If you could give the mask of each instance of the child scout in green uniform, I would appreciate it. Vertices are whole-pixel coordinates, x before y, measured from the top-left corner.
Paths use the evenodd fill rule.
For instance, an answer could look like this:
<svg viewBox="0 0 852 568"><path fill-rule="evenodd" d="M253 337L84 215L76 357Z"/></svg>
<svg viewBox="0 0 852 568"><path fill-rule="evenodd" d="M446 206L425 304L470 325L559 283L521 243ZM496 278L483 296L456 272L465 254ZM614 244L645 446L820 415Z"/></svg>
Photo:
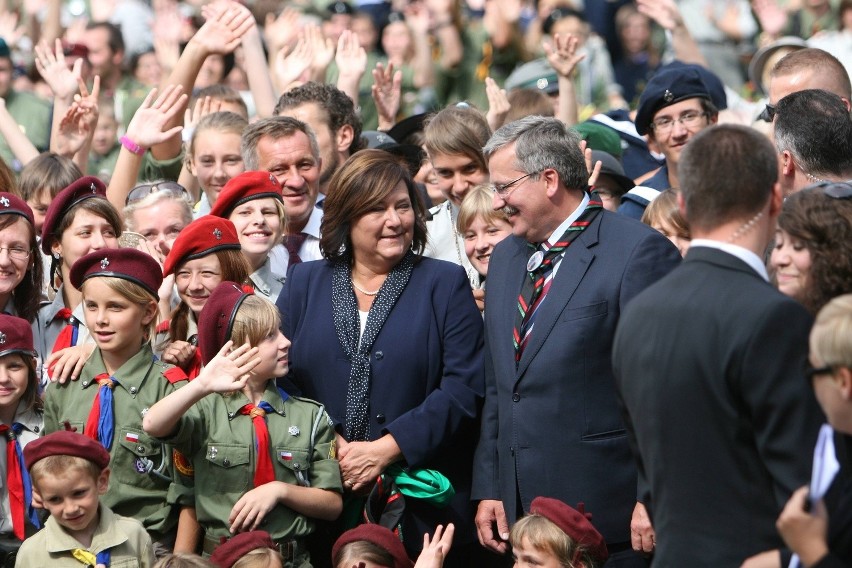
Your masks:
<svg viewBox="0 0 852 568"><path fill-rule="evenodd" d="M97 442L76 432L58 431L28 444L24 450L24 460L32 478L34 489L50 514L43 529L24 542L16 559L16 568L80 568L87 565L109 568L151 567L154 562L151 538L139 521L117 515L98 499L108 491L110 454Z"/></svg>
<svg viewBox="0 0 852 568"><path fill-rule="evenodd" d="M161 551L172 549L178 513L167 505L167 495L173 476L172 449L145 434L142 428L142 419L148 408L187 382L184 371L161 362L154 356L150 342L156 322L158 289L162 282L161 269L152 257L133 248L118 249L103 249L87 254L73 264L70 274L71 284L82 291L85 320L97 346L83 367L79 380L53 385L48 389L45 402L45 432L50 433L61 429L66 422L87 436L100 442L110 452L113 480L103 502L119 514L132 517L142 522Z"/></svg>
<svg viewBox="0 0 852 568"><path fill-rule="evenodd" d="M311 566L304 540L316 527L313 519L334 520L342 510L342 485L335 453L335 435L330 419L319 403L291 396L275 385L275 378L287 374L290 342L279 332L279 315L275 306L232 282L223 282L212 292L199 318L199 345L205 365L199 376L186 386L153 406L142 421L149 435L162 437L192 461L196 491L195 502L198 522L205 530L204 552L207 556L232 536L261 526L270 533L289 568Z"/></svg>

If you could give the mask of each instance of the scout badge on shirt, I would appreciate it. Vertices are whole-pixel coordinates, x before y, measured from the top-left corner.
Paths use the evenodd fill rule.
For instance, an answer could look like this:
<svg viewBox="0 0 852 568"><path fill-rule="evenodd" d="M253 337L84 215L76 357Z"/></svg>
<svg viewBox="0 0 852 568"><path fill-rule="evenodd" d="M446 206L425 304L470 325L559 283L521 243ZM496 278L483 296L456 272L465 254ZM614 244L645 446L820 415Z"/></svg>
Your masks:
<svg viewBox="0 0 852 568"><path fill-rule="evenodd" d="M297 426L293 425L288 428L288 433L292 436L297 436L300 434L300 430Z"/></svg>
<svg viewBox="0 0 852 568"><path fill-rule="evenodd" d="M285 461L292 461L292 453L288 451L280 451L279 454L280 459L284 460Z"/></svg>

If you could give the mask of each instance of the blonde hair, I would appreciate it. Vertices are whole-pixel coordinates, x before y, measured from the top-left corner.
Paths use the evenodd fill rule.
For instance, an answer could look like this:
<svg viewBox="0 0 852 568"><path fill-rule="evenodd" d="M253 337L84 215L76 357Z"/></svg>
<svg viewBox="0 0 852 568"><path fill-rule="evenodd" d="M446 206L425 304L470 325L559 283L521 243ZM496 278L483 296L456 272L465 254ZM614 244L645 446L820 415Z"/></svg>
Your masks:
<svg viewBox="0 0 852 568"><path fill-rule="evenodd" d="M257 295L249 295L242 302L236 313L230 339L234 340L234 345L241 345L247 341L253 348L278 330L280 326L280 315L276 306L264 298Z"/></svg>
<svg viewBox="0 0 852 568"><path fill-rule="evenodd" d="M492 204L493 201L492 192L489 184L480 184L471 189L465 196L460 206L457 219L457 226L459 233L463 234L473 223L479 216L488 223L498 220L509 222L507 215L502 210L494 210Z"/></svg>
<svg viewBox="0 0 852 568"><path fill-rule="evenodd" d="M595 568L599 565L587 552L582 546L568 535L554 523L545 517L537 514L530 514L518 520L511 530L510 541L513 547L520 547L525 538L529 546L537 550L548 552L554 556L563 568ZM575 563L572 559L580 560Z"/></svg>
<svg viewBox="0 0 852 568"><path fill-rule="evenodd" d="M253 550L247 553L233 564L231 568L269 568L271 560L278 559L283 566L283 559L279 553L272 549L264 547Z"/></svg>
<svg viewBox="0 0 852 568"><path fill-rule="evenodd" d="M852 294L846 294L832 299L819 311L810 334L809 342L811 355L814 359L825 365L847 367L852 368Z"/></svg>
<svg viewBox="0 0 852 568"><path fill-rule="evenodd" d="M81 457L60 454L48 456L39 460L32 465L29 472L33 485L37 486L41 478L45 476L58 476L66 473L72 470L80 470L90 475L92 479L97 480L103 471L98 465L91 461Z"/></svg>
<svg viewBox="0 0 852 568"><path fill-rule="evenodd" d="M150 292L140 285L122 278L107 276L96 276L111 289L137 305L144 307L151 303L156 306L159 299ZM153 339L159 320L159 310L155 310L155 315L149 323L143 327L144 336L146 341ZM87 280L81 285L81 291L84 291Z"/></svg>
<svg viewBox="0 0 852 568"><path fill-rule="evenodd" d="M691 234L688 223L680 211L677 201L678 191L672 188L663 191L647 205L641 219L642 222L649 226L660 225L664 225L672 227L676 231L678 236L690 238Z"/></svg>
<svg viewBox="0 0 852 568"><path fill-rule="evenodd" d="M179 553L174 553L163 557L154 564L153 568L215 568L215 565L209 561L195 554Z"/></svg>

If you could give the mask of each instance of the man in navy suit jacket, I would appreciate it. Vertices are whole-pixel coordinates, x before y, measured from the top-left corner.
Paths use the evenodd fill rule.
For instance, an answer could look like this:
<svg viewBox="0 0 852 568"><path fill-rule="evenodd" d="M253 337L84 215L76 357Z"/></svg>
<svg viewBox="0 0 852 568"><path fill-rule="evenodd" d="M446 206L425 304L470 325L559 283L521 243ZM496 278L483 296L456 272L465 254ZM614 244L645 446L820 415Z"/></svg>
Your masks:
<svg viewBox="0 0 852 568"><path fill-rule="evenodd" d="M474 462L473 498L478 500L477 527L481 543L500 554L507 550L508 525L524 514L536 496L554 497L574 506L581 501L594 516L594 524L606 539L611 555L608 566L642 565L644 560L630 550L630 517L636 503L636 473L619 410L611 368L610 349L617 321L628 300L679 264L680 254L663 235L632 219L602 210L593 213L598 197L585 191L588 175L577 137L555 118L528 117L509 124L496 131L484 149L494 187L494 206L507 212L515 234L497 246L490 264L485 315L486 343L486 393L481 435ZM539 308L530 336L517 363L513 338L519 295L534 261L531 245L547 241L554 245L573 222L578 227L586 227L555 261L552 283Z"/></svg>

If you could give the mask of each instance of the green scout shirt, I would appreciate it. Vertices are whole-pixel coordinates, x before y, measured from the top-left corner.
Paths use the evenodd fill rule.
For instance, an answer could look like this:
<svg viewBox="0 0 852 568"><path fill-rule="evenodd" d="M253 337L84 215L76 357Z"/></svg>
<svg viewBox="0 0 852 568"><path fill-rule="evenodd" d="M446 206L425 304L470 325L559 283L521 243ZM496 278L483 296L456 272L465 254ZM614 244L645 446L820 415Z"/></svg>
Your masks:
<svg viewBox="0 0 852 568"><path fill-rule="evenodd" d="M40 152L48 151L51 126L51 105L47 102L30 93L24 92L17 92L10 90L5 97L7 109L27 137ZM15 157L4 138L0 136L0 157L15 171L19 173L23 166Z"/></svg>
<svg viewBox="0 0 852 568"><path fill-rule="evenodd" d="M176 525L178 515L166 506L168 489L173 478L172 449L144 433L142 426L142 415L158 401L186 384L186 380L174 380L183 375L179 370L171 380L163 375L173 367L158 360L153 354L150 344L146 343L139 352L118 369L114 376L120 382L113 390L115 425L110 464L112 472L109 489L101 501L117 514L138 519L156 539L169 533ZM84 366L79 380L53 384L46 391L44 415L46 434L62 429L66 420L82 434L99 387L93 377L106 372L100 351L97 347Z"/></svg>
<svg viewBox="0 0 852 568"><path fill-rule="evenodd" d="M149 150L144 153L136 183L141 183L162 180L176 181L179 177L183 164L184 156L183 148L177 157L166 160L156 160ZM113 174L122 144L117 142L104 157L90 152L87 166L89 175L93 175L103 179L110 179Z"/></svg>
<svg viewBox="0 0 852 568"><path fill-rule="evenodd" d="M256 461L255 435L251 416L240 414L240 409L251 401L241 392L226 395L211 394L199 401L181 418L175 435L164 441L172 444L192 461L196 491L195 500L197 518L209 538L230 537L228 518L236 502L252 488ZM269 381L262 399L275 408L275 413L266 415L275 480L299 485L298 477L304 474L311 487L342 493L341 477L335 449L335 435L330 418L319 403L309 400L290 396L277 389L273 381ZM267 514L260 528L270 533L274 540L301 538L313 533L315 521L280 504Z"/></svg>

